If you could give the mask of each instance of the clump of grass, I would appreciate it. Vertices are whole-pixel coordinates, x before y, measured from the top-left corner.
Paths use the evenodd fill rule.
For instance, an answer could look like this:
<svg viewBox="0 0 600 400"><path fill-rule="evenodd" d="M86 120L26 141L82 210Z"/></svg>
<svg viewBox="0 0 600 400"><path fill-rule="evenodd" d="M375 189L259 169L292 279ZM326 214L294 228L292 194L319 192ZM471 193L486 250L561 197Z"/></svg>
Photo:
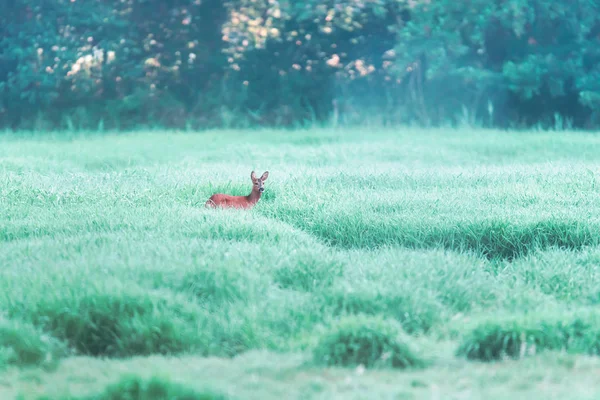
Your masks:
<svg viewBox="0 0 600 400"><path fill-rule="evenodd" d="M315 348L313 354L315 362L320 365L348 367L362 365L369 368L374 368L388 367L401 369L424 366L425 362L421 359L407 343L400 339L400 329L394 324L379 317L354 316L342 318L338 326L334 328L322 338Z"/></svg>
<svg viewBox="0 0 600 400"><path fill-rule="evenodd" d="M107 387L101 394L80 398L80 400L227 400L226 396L220 393L210 390L197 391L179 384L174 383L168 380L156 377L146 380L136 376L125 376L118 382Z"/></svg>
<svg viewBox="0 0 600 400"><path fill-rule="evenodd" d="M39 300L29 304L29 309L20 313L30 317L33 323L65 342L79 354L92 356L118 358L156 354L169 355L193 352L198 355L207 356L211 355L231 357L250 349L259 348L268 344L270 332L257 326L240 302L215 311L203 307L184 296L179 296L167 290L144 290L131 283L125 288L97 288L81 287L81 293L73 292L61 293L52 298Z"/></svg>
<svg viewBox="0 0 600 400"><path fill-rule="evenodd" d="M464 356L468 359L473 360L488 361L499 360L505 357L517 359L540 350L546 347L554 348L557 344L556 332L545 332L538 330L533 330L516 323L509 324L505 326L498 324L489 323L475 328L462 343L457 351L457 355Z"/></svg>
<svg viewBox="0 0 600 400"><path fill-rule="evenodd" d="M4 319L0 317L0 369L4 366L12 365L21 367L26 366L52 366L60 359L68 354L66 346L54 337L46 334L30 324L14 320Z"/></svg>
<svg viewBox="0 0 600 400"><path fill-rule="evenodd" d="M590 319L584 317L574 316L565 321L554 318L534 320L512 320L505 323L487 322L475 327L464 339L456 352L457 356L463 356L471 360L477 360L487 362L509 358L518 359L545 350L563 350L572 353L595 355L600 354L600 326L595 318Z"/></svg>
<svg viewBox="0 0 600 400"><path fill-rule="evenodd" d="M201 347L206 340L196 328L196 319L202 314L201 309L192 309L194 305L175 301L171 296L163 295L159 292L145 293L138 289L97 291L89 288L81 288L82 293L71 296L67 293L43 300L33 305L27 312L35 325L39 326L57 338L66 342L80 354L95 356L124 357L136 355L163 354L179 353Z"/></svg>

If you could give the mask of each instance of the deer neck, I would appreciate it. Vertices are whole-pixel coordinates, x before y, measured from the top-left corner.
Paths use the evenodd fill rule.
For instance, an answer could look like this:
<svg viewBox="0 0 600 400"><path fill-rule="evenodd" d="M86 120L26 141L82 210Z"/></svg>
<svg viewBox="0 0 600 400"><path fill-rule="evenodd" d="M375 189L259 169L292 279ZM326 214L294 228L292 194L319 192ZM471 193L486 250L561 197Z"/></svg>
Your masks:
<svg viewBox="0 0 600 400"><path fill-rule="evenodd" d="M258 202L261 197L261 192L253 189L251 193L247 196L246 196L248 200L250 203L254 203Z"/></svg>

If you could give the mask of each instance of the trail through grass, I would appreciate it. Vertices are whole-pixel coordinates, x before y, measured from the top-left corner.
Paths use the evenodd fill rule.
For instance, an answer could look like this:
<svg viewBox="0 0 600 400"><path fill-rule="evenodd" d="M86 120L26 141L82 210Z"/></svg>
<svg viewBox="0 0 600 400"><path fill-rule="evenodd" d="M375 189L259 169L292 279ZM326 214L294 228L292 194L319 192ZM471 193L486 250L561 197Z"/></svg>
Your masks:
<svg viewBox="0 0 600 400"><path fill-rule="evenodd" d="M561 374L559 394L591 381L577 365L598 369L595 356L600 350L599 274L600 256L600 186L600 136L570 132L534 132L382 130L314 130L183 133L167 132L93 136L0 136L0 398L114 398L115 391L133 390L144 398L153 392L178 398L276 398L284 381L296 398L344 398L349 391L358 398L366 392L377 398L431 398L442 386L450 398L515 398L547 398L549 391L535 388ZM263 197L252 211L204 209L204 202L212 193L249 194L251 170L270 172ZM185 374L186 364L174 355L211 368L214 359L222 370L218 380ZM506 367L505 378L495 382L489 361L519 364L514 371ZM593 398L600 384L578 392L578 398ZM538 377L526 384L521 381L524 371ZM88 384L72 384L83 373ZM278 373L271 357L286 368ZM388 383L397 379L408 384L401 387ZM245 368L253 356L262 361ZM462 378L464 384L447 383Z"/></svg>

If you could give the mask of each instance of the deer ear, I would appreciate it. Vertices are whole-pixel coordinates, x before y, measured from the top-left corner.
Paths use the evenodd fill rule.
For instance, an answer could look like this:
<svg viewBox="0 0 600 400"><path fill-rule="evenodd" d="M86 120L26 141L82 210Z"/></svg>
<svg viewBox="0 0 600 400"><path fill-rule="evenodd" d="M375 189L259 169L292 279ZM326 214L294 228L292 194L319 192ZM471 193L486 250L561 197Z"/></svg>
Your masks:
<svg viewBox="0 0 600 400"><path fill-rule="evenodd" d="M267 180L268 176L269 176L269 172L267 170L266 173L265 171L261 177L262 182L263 181Z"/></svg>
<svg viewBox="0 0 600 400"><path fill-rule="evenodd" d="M257 179L255 173L255 171L252 171L251 173L251 177L252 181L256 181Z"/></svg>

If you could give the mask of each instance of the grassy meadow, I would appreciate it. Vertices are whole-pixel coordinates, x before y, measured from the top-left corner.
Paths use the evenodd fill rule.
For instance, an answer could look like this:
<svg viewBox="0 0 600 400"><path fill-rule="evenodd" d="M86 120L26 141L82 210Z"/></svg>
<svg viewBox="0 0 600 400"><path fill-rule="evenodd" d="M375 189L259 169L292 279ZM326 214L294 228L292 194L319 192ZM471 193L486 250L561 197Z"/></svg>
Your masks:
<svg viewBox="0 0 600 400"><path fill-rule="evenodd" d="M353 130L168 132L142 132L124 135L0 135L0 399L173 399L597 399L600 394L600 158L600 135L572 132L511 132L466 130L364 129ZM212 193L249 194L251 171L270 172L261 201L250 211L204 209L204 203Z"/></svg>

